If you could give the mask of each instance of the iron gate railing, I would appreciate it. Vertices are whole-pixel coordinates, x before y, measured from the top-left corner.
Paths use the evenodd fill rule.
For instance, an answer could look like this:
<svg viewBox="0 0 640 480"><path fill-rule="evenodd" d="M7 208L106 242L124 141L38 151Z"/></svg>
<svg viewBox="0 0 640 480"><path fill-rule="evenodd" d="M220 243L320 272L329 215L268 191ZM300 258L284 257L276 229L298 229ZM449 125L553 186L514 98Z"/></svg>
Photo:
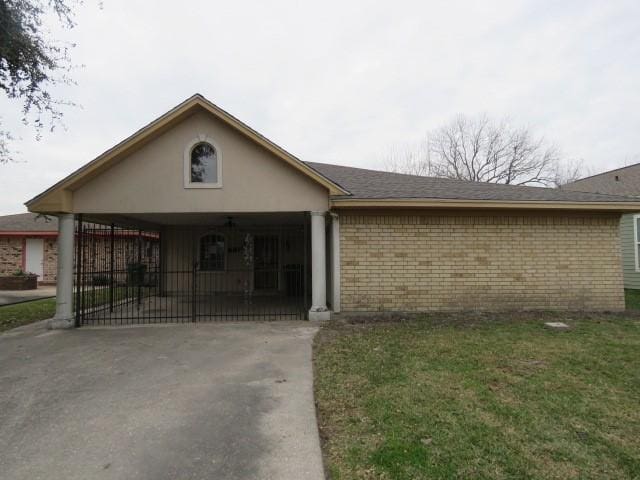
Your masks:
<svg viewBox="0 0 640 480"><path fill-rule="evenodd" d="M168 227L161 230L138 230L109 225L83 223L81 217L77 222L75 268L75 308L77 325L111 325L237 320L264 320L305 319L309 306L309 254L307 225L244 227L229 225L218 227Z"/></svg>

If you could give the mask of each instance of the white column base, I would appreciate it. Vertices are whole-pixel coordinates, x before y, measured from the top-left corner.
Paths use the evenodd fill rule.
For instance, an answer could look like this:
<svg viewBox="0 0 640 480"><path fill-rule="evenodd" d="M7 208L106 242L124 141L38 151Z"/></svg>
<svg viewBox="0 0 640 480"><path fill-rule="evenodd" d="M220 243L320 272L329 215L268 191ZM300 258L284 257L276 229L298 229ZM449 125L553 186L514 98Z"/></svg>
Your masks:
<svg viewBox="0 0 640 480"><path fill-rule="evenodd" d="M70 329L75 327L75 318L56 318L54 317L48 321L47 326L48 329Z"/></svg>
<svg viewBox="0 0 640 480"><path fill-rule="evenodd" d="M308 316L309 321L321 322L328 321L331 319L331 313L330 311L325 309L324 311L314 311L313 309L309 311Z"/></svg>

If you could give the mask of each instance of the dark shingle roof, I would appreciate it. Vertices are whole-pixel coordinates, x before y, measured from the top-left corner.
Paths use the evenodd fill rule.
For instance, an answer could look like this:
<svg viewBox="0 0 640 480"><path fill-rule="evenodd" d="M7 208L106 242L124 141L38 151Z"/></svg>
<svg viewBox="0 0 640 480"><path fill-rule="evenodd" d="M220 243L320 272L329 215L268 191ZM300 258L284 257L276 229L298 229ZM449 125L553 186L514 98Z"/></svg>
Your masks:
<svg viewBox="0 0 640 480"><path fill-rule="evenodd" d="M56 232L58 229L58 221L57 217L51 216L40 216L35 213L24 213L22 214L17 214L0 216L0 232L5 232L9 231L14 232L52 231Z"/></svg>
<svg viewBox="0 0 640 480"><path fill-rule="evenodd" d="M305 162L310 166L351 193L349 197L333 197L337 198L380 199L446 199L469 200L521 201L576 202L635 202L639 200L629 197L569 191L561 189L508 185L409 175L313 162Z"/></svg>
<svg viewBox="0 0 640 480"><path fill-rule="evenodd" d="M633 196L637 197L640 196L640 163L638 163L583 178L563 186L562 189L574 191L591 192L606 194Z"/></svg>

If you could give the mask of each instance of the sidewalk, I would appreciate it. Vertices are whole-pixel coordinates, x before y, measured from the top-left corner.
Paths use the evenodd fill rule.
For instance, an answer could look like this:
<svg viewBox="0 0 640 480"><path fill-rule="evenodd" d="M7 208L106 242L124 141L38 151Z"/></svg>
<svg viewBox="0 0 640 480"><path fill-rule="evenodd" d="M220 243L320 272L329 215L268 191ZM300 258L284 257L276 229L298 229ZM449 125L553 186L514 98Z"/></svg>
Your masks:
<svg viewBox="0 0 640 480"><path fill-rule="evenodd" d="M56 294L56 285L50 286L41 286L34 290L16 290L0 291L0 306L40 299L54 297Z"/></svg>

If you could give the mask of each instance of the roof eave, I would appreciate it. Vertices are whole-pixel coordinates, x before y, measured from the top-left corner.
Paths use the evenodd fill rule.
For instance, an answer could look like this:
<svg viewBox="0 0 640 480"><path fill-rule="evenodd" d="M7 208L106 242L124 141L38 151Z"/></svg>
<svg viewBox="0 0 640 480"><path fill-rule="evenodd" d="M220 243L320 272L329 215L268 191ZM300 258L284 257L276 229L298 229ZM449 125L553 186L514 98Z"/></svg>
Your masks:
<svg viewBox="0 0 640 480"><path fill-rule="evenodd" d="M604 202L532 201L479 200L465 199L417 199L387 198L381 199L335 198L330 201L331 207L344 209L355 208L361 209L374 208L431 208L498 209L531 210L566 210L589 211L627 212L640 212L640 202Z"/></svg>

